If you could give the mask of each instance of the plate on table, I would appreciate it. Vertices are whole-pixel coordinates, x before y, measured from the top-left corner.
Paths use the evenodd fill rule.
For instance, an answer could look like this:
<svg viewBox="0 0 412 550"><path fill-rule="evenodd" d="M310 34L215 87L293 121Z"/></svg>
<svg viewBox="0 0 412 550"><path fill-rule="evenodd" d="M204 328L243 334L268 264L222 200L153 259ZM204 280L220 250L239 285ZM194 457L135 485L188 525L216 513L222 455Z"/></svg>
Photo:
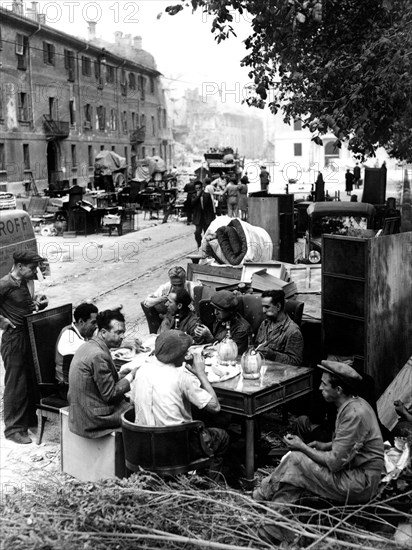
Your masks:
<svg viewBox="0 0 412 550"><path fill-rule="evenodd" d="M224 366L216 364L214 365L206 365L205 369L208 379L210 383L221 382L231 379L237 376L241 373L241 367L237 364L233 366Z"/></svg>
<svg viewBox="0 0 412 550"><path fill-rule="evenodd" d="M113 359L115 359L125 361L129 361L133 359L136 355L136 351L128 348L120 348L116 350L111 351Z"/></svg>

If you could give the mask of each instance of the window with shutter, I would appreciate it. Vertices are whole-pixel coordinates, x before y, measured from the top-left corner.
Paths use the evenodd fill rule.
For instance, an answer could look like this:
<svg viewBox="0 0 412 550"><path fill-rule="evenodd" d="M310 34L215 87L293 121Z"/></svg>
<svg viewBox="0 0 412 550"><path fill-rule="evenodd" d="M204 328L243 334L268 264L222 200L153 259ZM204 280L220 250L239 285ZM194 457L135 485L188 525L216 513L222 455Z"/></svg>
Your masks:
<svg viewBox="0 0 412 550"><path fill-rule="evenodd" d="M91 60L90 58L86 56L82 56L82 74L86 76L91 76Z"/></svg>
<svg viewBox="0 0 412 550"><path fill-rule="evenodd" d="M43 42L43 60L45 64L54 65L55 65L55 46L52 44L47 42Z"/></svg>
<svg viewBox="0 0 412 550"><path fill-rule="evenodd" d="M17 33L16 36L15 49L17 57L17 68L21 70L27 70L27 59L28 41L28 37Z"/></svg>
<svg viewBox="0 0 412 550"><path fill-rule="evenodd" d="M136 75L133 73L129 73L129 87L131 90L135 90L136 88Z"/></svg>

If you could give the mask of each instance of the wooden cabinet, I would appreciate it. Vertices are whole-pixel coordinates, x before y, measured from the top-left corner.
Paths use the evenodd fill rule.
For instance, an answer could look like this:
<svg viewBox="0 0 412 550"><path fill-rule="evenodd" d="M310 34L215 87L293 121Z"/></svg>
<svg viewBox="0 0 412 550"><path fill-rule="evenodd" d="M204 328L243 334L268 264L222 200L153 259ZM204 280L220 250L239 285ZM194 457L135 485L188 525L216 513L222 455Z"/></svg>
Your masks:
<svg viewBox="0 0 412 550"><path fill-rule="evenodd" d="M280 195L253 196L249 196L248 201L248 221L253 225L261 227L267 231L271 238L273 245L273 254L272 259L279 260L285 262L294 263L294 194Z"/></svg>
<svg viewBox="0 0 412 550"><path fill-rule="evenodd" d="M368 239L330 235L324 235L322 241L323 252L322 279L322 327L324 352L328 353L355 357L355 365L374 378L378 395L385 389L412 354L412 232L398 234Z"/></svg>

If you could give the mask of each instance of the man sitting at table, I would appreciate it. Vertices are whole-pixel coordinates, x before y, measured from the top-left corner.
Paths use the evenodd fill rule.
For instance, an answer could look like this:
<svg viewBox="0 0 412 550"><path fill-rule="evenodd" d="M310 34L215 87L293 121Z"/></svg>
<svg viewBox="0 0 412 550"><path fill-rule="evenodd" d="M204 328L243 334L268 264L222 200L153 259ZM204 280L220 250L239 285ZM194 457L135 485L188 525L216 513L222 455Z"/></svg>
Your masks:
<svg viewBox="0 0 412 550"><path fill-rule="evenodd" d="M72 432L87 438L97 438L107 435L121 425L121 414L131 406L125 398L124 394L131 390L130 384L134 379L137 367L130 370L123 368L119 378L110 350L114 348L119 348L122 343L125 333L125 319L119 309L101 311L97 316L98 334L82 345L74 355L69 372L69 390L68 395L69 407L69 427Z"/></svg>
<svg viewBox="0 0 412 550"><path fill-rule="evenodd" d="M179 289L175 292L171 292L168 296L167 303L166 301L167 312L163 319L157 334L160 334L171 329L177 329L182 331L191 336L194 340L196 344L202 344L207 342L202 337L198 338L195 334L195 330L198 325L201 324L200 320L194 312L190 308L192 301L188 292L184 289Z"/></svg>
<svg viewBox="0 0 412 550"><path fill-rule="evenodd" d="M169 330L159 335L155 344L155 357L149 362L142 365L136 374L132 395L135 408L135 423L144 426L170 426L192 421L191 404L200 409L213 413L219 413L220 405L214 390L206 376L204 362L200 354L193 353L193 365L187 364L183 366L188 349L193 343L192 338L184 332L176 330ZM229 437L225 430L217 428L206 428L207 443L214 454L209 471L209 477L216 477L221 468L223 457L228 447Z"/></svg>
<svg viewBox="0 0 412 550"><path fill-rule="evenodd" d="M384 466L383 441L376 416L371 406L360 397L356 397L358 385L362 378L353 368L344 363L332 361L322 361L320 367L323 371L320 388L326 401L335 405L338 410L335 427L335 432L331 442L325 444L315 440L307 445L297 435L288 435L283 439L291 451L282 461L273 473L262 481L261 486L255 490L253 495L255 499L290 504L295 502L307 492L340 504L355 504L368 502L377 492ZM269 523L263 527L260 533L263 538L277 541L290 538L291 532Z"/></svg>
<svg viewBox="0 0 412 550"><path fill-rule="evenodd" d="M302 364L303 358L303 338L300 329L290 318L285 311L285 295L283 290L269 290L262 292L261 298L262 302L262 307L266 317L263 321L260 326L255 340L255 344L258 349L267 359L278 362L298 366Z"/></svg>
<svg viewBox="0 0 412 550"><path fill-rule="evenodd" d="M207 343L216 341L220 342L227 336L227 323L229 323L231 337L238 346L238 353L241 354L247 349L249 337L252 333L252 329L250 325L237 311L238 301L237 297L231 292L226 290L221 290L213 294L211 298L212 305L213 303L216 320L213 325L212 330L202 324L195 329L195 337Z"/></svg>
<svg viewBox="0 0 412 550"><path fill-rule="evenodd" d="M82 303L74 309L73 315L74 321L69 325L62 329L57 340L55 355L56 373L56 379L59 385L59 393L63 399L67 399L68 383L68 378L71 361L75 353L84 342L92 337L97 327L97 319L98 309L94 304L88 303Z"/></svg>
<svg viewBox="0 0 412 550"><path fill-rule="evenodd" d="M162 284L151 294L145 299L144 304L147 308L151 308L153 313L157 314L159 327L160 326L162 317L166 312L166 303L171 292L180 289L185 289L189 294L192 300L194 299L194 288L200 284L186 280L186 272L183 267L179 266L174 266L168 270L169 282Z"/></svg>

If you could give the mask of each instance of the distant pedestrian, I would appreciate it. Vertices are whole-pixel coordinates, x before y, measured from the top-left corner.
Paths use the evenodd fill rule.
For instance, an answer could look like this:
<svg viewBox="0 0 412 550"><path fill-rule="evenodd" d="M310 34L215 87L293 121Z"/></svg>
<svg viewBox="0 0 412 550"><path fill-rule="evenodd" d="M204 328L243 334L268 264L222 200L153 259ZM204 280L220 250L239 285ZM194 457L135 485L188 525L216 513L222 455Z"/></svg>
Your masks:
<svg viewBox="0 0 412 550"><path fill-rule="evenodd" d="M248 200L247 196L248 190L248 185L249 181L247 176L243 176L240 180L240 182L238 185L239 194L238 201L238 209L240 213L240 217L242 221L247 221L248 206Z"/></svg>
<svg viewBox="0 0 412 550"><path fill-rule="evenodd" d="M315 183L315 201L317 202L321 202L325 201L325 184L322 173L320 171L317 178L317 179Z"/></svg>
<svg viewBox="0 0 412 550"><path fill-rule="evenodd" d="M266 168L266 166L262 165L261 167L261 171L259 176L260 178L261 191L263 191L267 192L270 181L270 175Z"/></svg>
<svg viewBox="0 0 412 550"><path fill-rule="evenodd" d="M230 180L224 192L227 197L228 216L233 217L238 217L238 203L239 191L238 186L236 182L232 180Z"/></svg>
<svg viewBox="0 0 412 550"><path fill-rule="evenodd" d="M351 195L352 189L353 191L354 176L350 169L347 169L345 176L345 188L347 195Z"/></svg>
<svg viewBox="0 0 412 550"><path fill-rule="evenodd" d="M195 185L194 181L191 181L185 185L183 191L188 194L187 195L184 205L184 209L187 214L187 225L190 225L192 222L192 198L195 192Z"/></svg>
<svg viewBox="0 0 412 550"><path fill-rule="evenodd" d="M359 163L356 163L356 164L353 170L354 180L354 185L356 189L359 189L361 177L361 168L359 167Z"/></svg>
<svg viewBox="0 0 412 550"><path fill-rule="evenodd" d="M205 193L203 189L203 185L201 181L195 181L195 192L192 196L193 222L196 227L195 234L195 238L198 248L201 248L202 232L206 232L206 231L210 224L215 218L215 214L213 204L213 200L209 193Z"/></svg>
<svg viewBox="0 0 412 550"><path fill-rule="evenodd" d="M216 212L215 196L215 182L213 182L209 179L211 178L206 178L205 183L204 191L210 194L212 198L214 212Z"/></svg>

